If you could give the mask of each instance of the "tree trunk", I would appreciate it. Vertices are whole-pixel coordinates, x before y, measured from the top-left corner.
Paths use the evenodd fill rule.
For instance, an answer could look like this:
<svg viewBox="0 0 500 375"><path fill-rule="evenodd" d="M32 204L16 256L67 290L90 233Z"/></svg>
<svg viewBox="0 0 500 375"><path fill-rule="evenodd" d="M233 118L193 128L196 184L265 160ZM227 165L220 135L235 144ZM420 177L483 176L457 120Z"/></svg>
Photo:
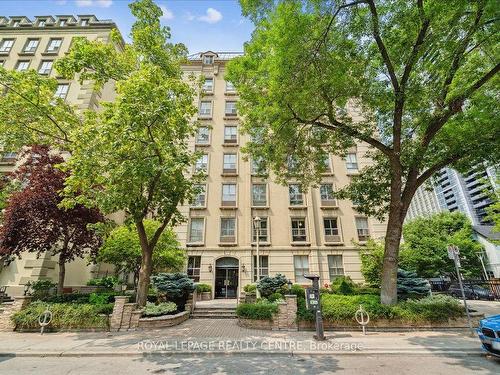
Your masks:
<svg viewBox="0 0 500 375"><path fill-rule="evenodd" d="M146 306L148 292L150 283L150 277L152 270L152 254L154 246L149 243L142 219L136 222L136 230L137 228L142 253L141 266L139 272L139 278L137 288L136 299L136 303L141 307Z"/></svg>
<svg viewBox="0 0 500 375"><path fill-rule="evenodd" d="M142 256L141 267L139 273L139 279L137 287L136 303L141 307L146 305L148 292L150 283L150 277L152 270L152 249L148 248L142 248Z"/></svg>
<svg viewBox="0 0 500 375"><path fill-rule="evenodd" d="M64 286L65 274L66 270L65 269L65 260L62 254L59 257L59 275L58 280L57 293L58 295L62 295Z"/></svg>
<svg viewBox="0 0 500 375"><path fill-rule="evenodd" d="M400 241L402 236L402 222L399 211L392 212L392 210L390 211L385 241L385 247L383 265L381 279L381 304L390 305L397 303L397 279L398 261Z"/></svg>

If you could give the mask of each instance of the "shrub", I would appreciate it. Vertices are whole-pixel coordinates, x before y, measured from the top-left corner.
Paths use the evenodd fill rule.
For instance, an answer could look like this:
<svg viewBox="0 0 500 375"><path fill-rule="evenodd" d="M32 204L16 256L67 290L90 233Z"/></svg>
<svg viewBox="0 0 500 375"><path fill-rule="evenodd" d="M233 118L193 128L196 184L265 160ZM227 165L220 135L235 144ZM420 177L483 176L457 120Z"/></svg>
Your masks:
<svg viewBox="0 0 500 375"><path fill-rule="evenodd" d="M57 284L53 282L50 280L36 280L38 281L30 282L30 284L29 284L32 291L32 295L34 300L41 300L49 297L55 293L56 287Z"/></svg>
<svg viewBox="0 0 500 375"><path fill-rule="evenodd" d="M338 277L332 282L331 287L331 289L334 294L351 295L355 294L356 285L355 284L351 279L350 277L346 276L340 276L342 277Z"/></svg>
<svg viewBox="0 0 500 375"><path fill-rule="evenodd" d="M102 328L107 328L108 324L108 317L98 316L105 308L90 304L60 303L48 303L36 301L30 304L24 309L15 313L11 318L17 328L26 329L40 329L38 321L39 316L47 309L52 312L52 320L49 326L55 329L79 329Z"/></svg>
<svg viewBox="0 0 500 375"><path fill-rule="evenodd" d="M366 286L357 286L355 290L355 294L366 295L379 295L380 293L380 289L378 288Z"/></svg>
<svg viewBox="0 0 500 375"><path fill-rule="evenodd" d="M265 300L260 300L255 303L240 303L237 308L236 311L237 316L241 318L261 320L272 320L274 314L278 313L278 308L276 304Z"/></svg>
<svg viewBox="0 0 500 375"><path fill-rule="evenodd" d="M207 292L211 292L212 289L210 285L201 283L200 284L196 284L196 290L198 293Z"/></svg>
<svg viewBox="0 0 500 375"><path fill-rule="evenodd" d="M432 297L427 297L417 300L410 299L396 305L393 309L397 317L408 322L445 322L449 319L453 319L464 316L464 308L457 300L449 296L443 295L436 295Z"/></svg>
<svg viewBox="0 0 500 375"><path fill-rule="evenodd" d="M293 284L288 292L290 295L295 295L299 298L305 298L305 288L302 286L298 284Z"/></svg>
<svg viewBox="0 0 500 375"><path fill-rule="evenodd" d="M257 287L259 290L262 296L266 297L274 293L280 292L283 288L287 285L288 281L284 275L280 274L276 274L276 276L274 277L265 276L257 283Z"/></svg>
<svg viewBox="0 0 500 375"><path fill-rule="evenodd" d="M428 281L422 278L418 277L416 273L411 271L406 271L402 269L398 269L397 278L397 290L399 299L417 298L429 295L430 290L430 286Z"/></svg>
<svg viewBox="0 0 500 375"><path fill-rule="evenodd" d="M146 305L142 315L147 317L151 317L165 315L173 313L177 311L177 306L175 303L171 302L165 302L157 304L156 304L149 302Z"/></svg>
<svg viewBox="0 0 500 375"><path fill-rule="evenodd" d="M315 320L315 316L313 312L307 309L305 297L303 295L297 298L297 320L300 321L313 321Z"/></svg>
<svg viewBox="0 0 500 375"><path fill-rule="evenodd" d="M76 293L67 293L69 294L55 295L51 295L40 298L38 299L41 301L52 303L89 303L89 298L90 294Z"/></svg>
<svg viewBox="0 0 500 375"><path fill-rule="evenodd" d="M370 319L388 319L394 317L390 306L381 305L379 296L365 295L322 295L322 308L323 316L326 320L333 321L353 321L356 312L359 308L361 304L366 311L370 314Z"/></svg>
<svg viewBox="0 0 500 375"><path fill-rule="evenodd" d="M114 303L106 303L104 304L96 305L96 311L98 314L111 315L113 311L114 305Z"/></svg>
<svg viewBox="0 0 500 375"><path fill-rule="evenodd" d="M117 277L113 276L106 276L106 277L90 279L87 283L88 286L94 286L103 287L109 289L113 289L114 285L118 283L118 281Z"/></svg>
<svg viewBox="0 0 500 375"><path fill-rule="evenodd" d="M244 286L244 290L246 294L256 295L256 291L257 287L256 284L248 284Z"/></svg>
<svg viewBox="0 0 500 375"><path fill-rule="evenodd" d="M185 306L189 293L193 292L195 288L193 281L185 274L181 273L160 273L151 277L151 281L154 287L170 301L175 302L179 309L179 311L184 311Z"/></svg>
<svg viewBox="0 0 500 375"><path fill-rule="evenodd" d="M284 300L284 296L280 293L273 293L267 297L268 301L272 302L281 301L279 300Z"/></svg>

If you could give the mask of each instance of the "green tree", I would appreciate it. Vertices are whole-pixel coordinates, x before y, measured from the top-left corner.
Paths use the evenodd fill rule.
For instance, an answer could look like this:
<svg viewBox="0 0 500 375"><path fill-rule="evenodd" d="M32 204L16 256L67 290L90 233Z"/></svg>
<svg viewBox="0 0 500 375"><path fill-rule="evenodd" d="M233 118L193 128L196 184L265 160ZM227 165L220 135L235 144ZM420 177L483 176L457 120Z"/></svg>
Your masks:
<svg viewBox="0 0 500 375"><path fill-rule="evenodd" d="M369 240L365 246L359 246L361 262L361 272L366 282L369 286L380 287L380 283L382 271L383 264L384 250L384 242L378 242L373 240ZM401 262L401 256L400 259Z"/></svg>
<svg viewBox="0 0 500 375"><path fill-rule="evenodd" d="M25 144L40 143L59 147L70 152L71 156L61 167L72 174L66 181L64 205L80 204L96 207L107 214L123 211L128 222L133 223L139 238L142 254L138 285L137 301L140 306L145 306L153 264L153 253L163 232L184 219L177 207L192 196L196 176L189 176L197 154L189 149L187 140L195 134L196 126L191 120L196 111L193 101L195 88L183 79L180 63L186 59L187 51L183 45L170 43L170 29L160 25L161 9L151 0L139 0L128 5L136 19L131 32L131 44L124 45L117 30L112 33L110 42L92 41L76 37L69 53L55 64L58 73L68 79L92 80L97 90L114 83L116 94L114 102L102 103L102 110L78 112L72 107L53 97L57 82L53 79L41 77L32 72L24 73L8 72L0 67L0 84L7 88L7 94L0 98L0 141L7 151L15 150ZM148 237L144 223L148 217L161 223L152 236Z"/></svg>
<svg viewBox="0 0 500 375"><path fill-rule="evenodd" d="M494 192L490 195L490 199L494 202L487 208L488 218L494 224L493 231L499 233L500 231L500 180L497 180L495 186ZM495 241L498 243L499 241Z"/></svg>
<svg viewBox="0 0 500 375"><path fill-rule="evenodd" d="M97 262L101 262L113 264L116 272L133 273L134 277L134 284L137 284L142 258L142 253L139 238L137 231L134 227L127 225L122 225L113 229L106 238L103 245L99 250L95 259ZM153 272L175 272L179 271L183 268L185 261L185 253L180 247L180 243L176 240L176 235L171 228L167 228L161 235L157 243L153 256ZM145 220L144 225L148 239L149 241L162 223L152 220Z"/></svg>
<svg viewBox="0 0 500 375"><path fill-rule="evenodd" d="M342 156L359 141L370 145L374 165L366 167L336 194L341 198L356 199L361 213L388 219L381 287L381 299L384 304L396 304L398 258L403 222L416 189L443 167L448 166L463 170L485 160L498 161L500 133L498 103L499 78L498 5L495 0L425 0L408 1L404 0L354 0L332 1L308 0L240 0L244 15L249 15L256 25L252 38L245 46L245 55L230 62L227 78L234 83L240 95L239 110L244 119L241 128L253 138L246 148L253 159L263 160L281 183L295 177L306 186L320 180L326 154L330 153Z"/></svg>
<svg viewBox="0 0 500 375"><path fill-rule="evenodd" d="M448 258L447 245L454 244L460 249L461 267L462 274L467 277L479 277L481 273L481 265L478 255L484 248L473 237L473 231L471 223L464 214L456 212L444 212L427 217L414 219L404 225L403 233L404 241L401 252L401 267L408 270L412 270L422 277L434 277L442 275L455 275L455 267L453 261Z"/></svg>

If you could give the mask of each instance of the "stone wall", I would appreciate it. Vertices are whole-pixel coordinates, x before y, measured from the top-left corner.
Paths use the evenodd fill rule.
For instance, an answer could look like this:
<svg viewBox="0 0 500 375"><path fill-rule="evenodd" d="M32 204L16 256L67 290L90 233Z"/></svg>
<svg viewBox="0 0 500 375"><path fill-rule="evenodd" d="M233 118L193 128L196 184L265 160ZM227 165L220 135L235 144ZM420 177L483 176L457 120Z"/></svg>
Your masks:
<svg viewBox="0 0 500 375"><path fill-rule="evenodd" d="M144 318L140 318L138 321L138 328L151 329L162 328L177 325L189 319L190 312L186 310L186 311L173 315L165 315L156 317Z"/></svg>
<svg viewBox="0 0 500 375"><path fill-rule="evenodd" d="M272 330L298 331L297 318L297 295L285 295L285 301L278 303L278 313L273 319L273 325Z"/></svg>
<svg viewBox="0 0 500 375"><path fill-rule="evenodd" d="M11 320L11 316L22 309L26 306L31 302L31 296L20 296L18 297L14 297L14 302L7 302L0 305L0 331L14 331L16 327L14 323Z"/></svg>

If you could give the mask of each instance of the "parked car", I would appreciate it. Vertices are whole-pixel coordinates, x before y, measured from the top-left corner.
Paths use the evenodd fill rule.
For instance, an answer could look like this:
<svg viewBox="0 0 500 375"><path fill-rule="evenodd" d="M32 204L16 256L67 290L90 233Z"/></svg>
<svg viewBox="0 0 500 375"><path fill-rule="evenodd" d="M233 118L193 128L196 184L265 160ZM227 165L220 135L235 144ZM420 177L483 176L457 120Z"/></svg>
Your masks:
<svg viewBox="0 0 500 375"><path fill-rule="evenodd" d="M481 320L477 332L482 344L483 349L487 352L492 355L500 358L500 315L494 315Z"/></svg>
<svg viewBox="0 0 500 375"><path fill-rule="evenodd" d="M491 291L482 287L478 285L464 285L464 292L466 299L483 300L494 300L495 298ZM458 284L452 284L449 288L447 292L450 295L457 298L462 298L460 287Z"/></svg>

